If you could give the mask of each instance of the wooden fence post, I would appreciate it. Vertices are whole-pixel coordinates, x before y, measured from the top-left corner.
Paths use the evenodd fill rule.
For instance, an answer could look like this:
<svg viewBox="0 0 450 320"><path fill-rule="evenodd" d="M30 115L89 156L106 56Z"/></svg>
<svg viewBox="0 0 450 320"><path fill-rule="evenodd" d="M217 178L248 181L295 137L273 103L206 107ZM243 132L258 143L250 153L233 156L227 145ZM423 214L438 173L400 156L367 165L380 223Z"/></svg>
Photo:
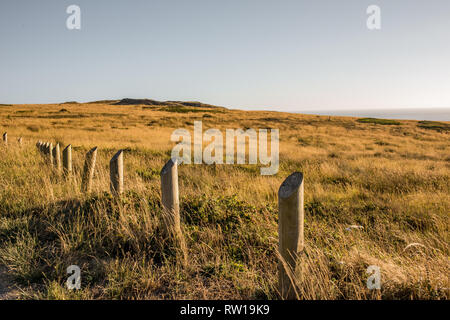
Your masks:
<svg viewBox="0 0 450 320"><path fill-rule="evenodd" d="M69 144L63 151L63 168L64 172L66 175L70 175L72 172L72 146Z"/></svg>
<svg viewBox="0 0 450 320"><path fill-rule="evenodd" d="M123 150L119 150L113 157L110 161L110 188L111 192L114 196L118 196L123 193L124 189L123 182Z"/></svg>
<svg viewBox="0 0 450 320"><path fill-rule="evenodd" d="M94 171L95 167L97 151L97 147L95 147L89 151L86 155L82 178L82 187L81 185L82 192L88 193L91 191L92 181L94 175Z"/></svg>
<svg viewBox="0 0 450 320"><path fill-rule="evenodd" d="M292 277L295 271L299 254L304 249L304 194L303 173L295 172L288 177L280 186L278 194L279 218L278 226L279 238L279 252L281 257L279 267L279 289L282 298L291 300L298 298L294 282Z"/></svg>
<svg viewBox="0 0 450 320"><path fill-rule="evenodd" d="M53 144L51 143L50 142L47 148L47 153L49 161L49 164L52 166L54 166L53 148Z"/></svg>
<svg viewBox="0 0 450 320"><path fill-rule="evenodd" d="M19 137L18 140L19 147L23 146L22 145L23 138L21 137Z"/></svg>
<svg viewBox="0 0 450 320"><path fill-rule="evenodd" d="M173 237L177 246L181 248L183 256L183 263L186 264L186 248L183 236L181 230L179 203L178 175L177 164L177 160L170 159L163 167L160 174L161 178L161 190L163 209L163 228L167 237Z"/></svg>
<svg viewBox="0 0 450 320"><path fill-rule="evenodd" d="M8 140L7 142L8 139L7 138L7 133L6 131L3 135L3 141L6 146L7 144Z"/></svg>
<svg viewBox="0 0 450 320"><path fill-rule="evenodd" d="M55 147L52 150L52 154L55 166L58 172L62 171L61 170L61 161L60 150L60 146L58 142Z"/></svg>

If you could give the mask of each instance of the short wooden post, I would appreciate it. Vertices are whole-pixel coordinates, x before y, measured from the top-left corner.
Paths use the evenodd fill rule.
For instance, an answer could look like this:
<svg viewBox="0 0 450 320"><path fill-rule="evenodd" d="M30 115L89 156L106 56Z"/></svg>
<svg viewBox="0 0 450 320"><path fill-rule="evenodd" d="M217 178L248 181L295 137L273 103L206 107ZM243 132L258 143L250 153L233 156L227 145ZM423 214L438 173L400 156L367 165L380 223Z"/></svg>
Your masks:
<svg viewBox="0 0 450 320"><path fill-rule="evenodd" d="M63 168L64 172L66 175L70 175L72 172L72 146L69 144L63 151Z"/></svg>
<svg viewBox="0 0 450 320"><path fill-rule="evenodd" d="M181 230L179 203L178 175L177 164L177 160L170 159L163 167L160 174L161 178L161 190L163 209L163 227L166 236L170 237L172 236L177 246L181 248L183 255L183 262L186 263L186 249L184 239Z"/></svg>
<svg viewBox="0 0 450 320"><path fill-rule="evenodd" d="M6 131L3 135L3 141L6 146L8 141L7 137L7 133Z"/></svg>
<svg viewBox="0 0 450 320"><path fill-rule="evenodd" d="M299 253L304 249L304 194L303 173L295 172L288 177L280 186L278 194L279 216L278 228L279 234L279 252L281 257L279 267L279 288L282 299L297 299L297 295L294 282L292 277L296 269Z"/></svg>
<svg viewBox="0 0 450 320"><path fill-rule="evenodd" d="M46 142L43 149L44 150L44 154L48 155L49 147L49 142Z"/></svg>
<svg viewBox="0 0 450 320"><path fill-rule="evenodd" d="M113 157L110 161L110 188L111 192L114 196L118 196L123 193L124 189L123 182L124 181L123 176L123 150L119 150Z"/></svg>
<svg viewBox="0 0 450 320"><path fill-rule="evenodd" d="M61 161L60 150L60 146L58 142L55 147L52 149L52 153L54 164L58 172L62 171L61 170Z"/></svg>
<svg viewBox="0 0 450 320"><path fill-rule="evenodd" d="M23 138L21 137L19 137L18 140L19 147L23 146L22 145Z"/></svg>
<svg viewBox="0 0 450 320"><path fill-rule="evenodd" d="M94 175L94 171L95 167L97 151L97 147L95 147L89 151L86 155L82 178L82 187L81 185L82 192L88 193L91 191L92 181Z"/></svg>
<svg viewBox="0 0 450 320"><path fill-rule="evenodd" d="M51 143L50 142L47 148L47 153L49 161L49 164L52 166L54 166L53 148L53 144Z"/></svg>

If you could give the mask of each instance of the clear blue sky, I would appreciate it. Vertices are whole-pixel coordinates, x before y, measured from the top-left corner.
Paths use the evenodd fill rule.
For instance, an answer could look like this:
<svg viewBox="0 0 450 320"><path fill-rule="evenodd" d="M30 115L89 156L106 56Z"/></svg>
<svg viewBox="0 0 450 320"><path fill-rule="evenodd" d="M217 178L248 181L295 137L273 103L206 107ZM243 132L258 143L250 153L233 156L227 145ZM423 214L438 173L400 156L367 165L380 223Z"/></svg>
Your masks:
<svg viewBox="0 0 450 320"><path fill-rule="evenodd" d="M291 0L87 0L0 0L0 103L45 103L71 101L87 101L128 97L164 100L196 100L234 108L291 111L318 109L450 107L450 0L444 0ZM366 9L371 3L381 7L382 30L371 31L366 28ZM71 3L81 7L81 30L67 30L66 25L66 9Z"/></svg>

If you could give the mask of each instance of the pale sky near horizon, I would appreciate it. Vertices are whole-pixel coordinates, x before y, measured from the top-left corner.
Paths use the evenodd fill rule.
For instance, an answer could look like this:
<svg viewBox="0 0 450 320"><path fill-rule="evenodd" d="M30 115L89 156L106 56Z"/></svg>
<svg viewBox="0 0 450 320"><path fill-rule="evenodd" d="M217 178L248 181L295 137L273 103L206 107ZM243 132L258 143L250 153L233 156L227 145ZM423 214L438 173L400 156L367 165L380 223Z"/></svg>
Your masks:
<svg viewBox="0 0 450 320"><path fill-rule="evenodd" d="M149 98L159 100L192 100L241 109L270 109L280 111L381 108L450 108L450 0L327 0L226 0L127 0L69 0L12 1L2 0L0 4L0 103L57 103L67 101L85 101L126 98ZM66 8L73 3L81 8L81 30L67 30L66 25ZM367 7L373 4L381 8L381 30L371 31L366 28Z"/></svg>

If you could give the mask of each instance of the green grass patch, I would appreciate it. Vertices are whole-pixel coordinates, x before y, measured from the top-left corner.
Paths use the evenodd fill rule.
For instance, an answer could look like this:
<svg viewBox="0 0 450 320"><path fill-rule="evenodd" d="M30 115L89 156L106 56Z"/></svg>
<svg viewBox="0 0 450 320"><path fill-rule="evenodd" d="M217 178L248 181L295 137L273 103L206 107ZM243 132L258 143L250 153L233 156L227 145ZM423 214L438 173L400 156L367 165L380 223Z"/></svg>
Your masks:
<svg viewBox="0 0 450 320"><path fill-rule="evenodd" d="M160 171L152 168L148 168L144 169L137 169L136 172L143 180L147 181L155 179L158 179L160 176Z"/></svg>
<svg viewBox="0 0 450 320"><path fill-rule="evenodd" d="M450 124L441 122L433 121L419 121L418 127L425 129L435 130L436 131L441 132L445 132L450 131Z"/></svg>
<svg viewBox="0 0 450 320"><path fill-rule="evenodd" d="M385 125L400 125L401 123L397 121L388 119L367 118L359 118L361 119L356 120L361 123L369 123Z"/></svg>
<svg viewBox="0 0 450 320"><path fill-rule="evenodd" d="M188 113L192 112L193 113L220 113L223 111L208 109L209 110L186 107L179 105L172 105L170 106L164 107L157 109L160 111L172 112L177 113Z"/></svg>

